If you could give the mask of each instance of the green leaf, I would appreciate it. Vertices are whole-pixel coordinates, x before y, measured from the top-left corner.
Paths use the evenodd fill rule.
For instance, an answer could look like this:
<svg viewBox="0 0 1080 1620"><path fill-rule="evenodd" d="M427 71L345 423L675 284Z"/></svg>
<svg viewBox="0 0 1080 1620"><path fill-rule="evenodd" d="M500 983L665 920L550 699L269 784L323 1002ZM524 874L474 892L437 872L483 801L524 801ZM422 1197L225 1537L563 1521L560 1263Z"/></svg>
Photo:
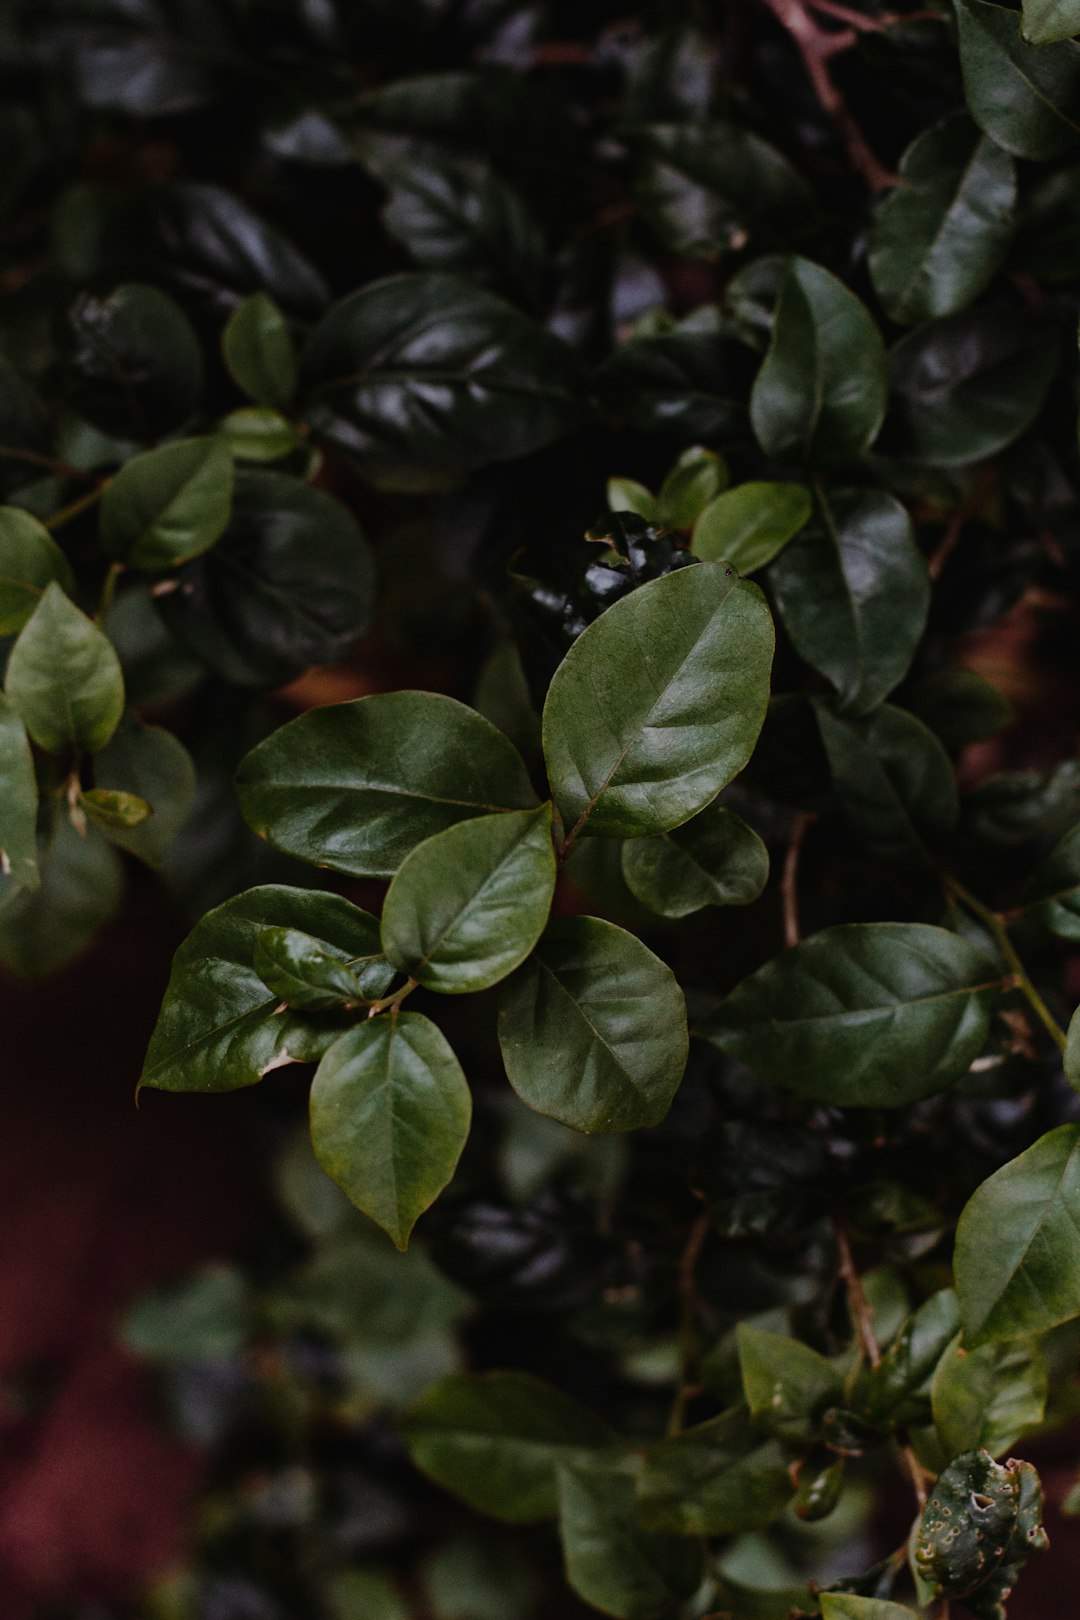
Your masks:
<svg viewBox="0 0 1080 1620"><path fill-rule="evenodd" d="M1021 902L1025 908L1031 908L1042 923L1060 938L1080 942L1080 825L1070 829L1051 851L1037 866L1022 890Z"/></svg>
<svg viewBox="0 0 1080 1620"><path fill-rule="evenodd" d="M391 883L382 912L382 939L385 955L395 966L431 990L455 994L489 988L519 966L536 944L548 920L556 879L550 803L539 809L475 817L439 832L412 850Z"/></svg>
<svg viewBox="0 0 1080 1620"><path fill-rule="evenodd" d="M288 324L277 304L266 292L258 291L245 298L234 310L222 333L222 350L226 365L235 383L257 405L283 410L288 407L297 386L298 364Z"/></svg>
<svg viewBox="0 0 1080 1620"><path fill-rule="evenodd" d="M763 1441L741 1408L734 1408L711 1420L663 1440L648 1450L639 1486L639 1512L642 1525L687 1536L731 1535L764 1528L778 1517L792 1497L792 1484L783 1452L774 1440Z"/></svg>
<svg viewBox="0 0 1080 1620"><path fill-rule="evenodd" d="M698 1589L705 1569L702 1547L661 1531L640 1530L636 1521L634 1472L626 1464L591 1463L561 1463L558 1468L559 1526L567 1578L572 1589L594 1608L619 1620L666 1620Z"/></svg>
<svg viewBox="0 0 1080 1620"><path fill-rule="evenodd" d="M260 407L249 407L232 411L218 422L218 431L225 441L232 456L237 459L261 463L277 461L299 449L304 441L290 422L276 411Z"/></svg>
<svg viewBox="0 0 1080 1620"><path fill-rule="evenodd" d="M685 1070L688 1042L684 999L673 973L634 936L604 920L582 916L556 920L548 928L533 955L502 988L499 1011L499 1040L508 1079L526 1105L579 1131L625 1131L657 1124L665 1116Z"/></svg>
<svg viewBox="0 0 1080 1620"><path fill-rule="evenodd" d="M39 849L40 887L15 896L0 912L0 962L19 977L33 979L55 972L79 956L118 907L123 891L123 872L119 857L97 830L90 827L83 836L76 831L68 815L58 805Z"/></svg>
<svg viewBox="0 0 1080 1620"><path fill-rule="evenodd" d="M752 132L730 122L659 124L634 129L629 138L640 159L634 191L644 217L665 246L677 254L712 257L741 249L749 237L756 245L786 243L804 233L815 221L818 207L808 186L777 149Z"/></svg>
<svg viewBox="0 0 1080 1620"><path fill-rule="evenodd" d="M890 317L903 325L955 313L973 300L992 280L1008 252L1014 230L1017 184L1014 162L961 111L924 131L905 152L900 168L901 186L886 194L875 215L869 239L869 268L876 292Z"/></svg>
<svg viewBox="0 0 1080 1620"><path fill-rule="evenodd" d="M691 819L746 765L761 728L767 704L773 642L771 619L762 593L720 564L697 564L652 581L615 603L578 637L552 679L543 714L544 753L556 800L568 830L625 837L665 831Z"/></svg>
<svg viewBox="0 0 1080 1620"><path fill-rule="evenodd" d="M648 523L659 525L661 520L660 502L644 485L629 479L615 477L608 480L606 488L606 496L609 509L613 512L631 512L640 516Z"/></svg>
<svg viewBox="0 0 1080 1620"><path fill-rule="evenodd" d="M1073 1015L1069 1024L1066 1047L1063 1055L1065 1076L1074 1089L1080 1090L1080 1008Z"/></svg>
<svg viewBox="0 0 1080 1620"><path fill-rule="evenodd" d="M778 1439L799 1444L809 1443L819 1435L822 1412L841 1401L843 1388L841 1376L826 1358L798 1340L759 1329L741 1321L736 1334L744 1395L752 1421Z"/></svg>
<svg viewBox="0 0 1080 1620"><path fill-rule="evenodd" d="M930 728L948 750L958 750L971 742L986 740L1013 722L1014 712L1008 701L990 681L972 671L946 666L920 678L904 689L902 705Z"/></svg>
<svg viewBox="0 0 1080 1620"><path fill-rule="evenodd" d="M162 1008L148 1049L140 1084L168 1091L222 1092L254 1084L274 1067L319 1059L346 1026L332 1018L318 1020L277 1010L281 998L268 990L252 963L260 931L268 927L296 928L355 967L380 954L376 919L336 895L281 886L265 886L234 897L204 915L176 953Z"/></svg>
<svg viewBox="0 0 1080 1620"><path fill-rule="evenodd" d="M837 924L778 956L741 983L725 1000L706 1032L722 1049L769 1081L815 1101L862 1107L896 1107L938 1092L961 1077L984 1045L998 985L995 969L968 940L935 926L904 923Z"/></svg>
<svg viewBox="0 0 1080 1620"><path fill-rule="evenodd" d="M256 972L270 991L293 1010L313 1012L356 1006L385 994L393 977L393 969L381 957L373 956L356 963L344 950L335 950L301 930L284 927L269 927L261 930L256 938L252 961Z"/></svg>
<svg viewBox="0 0 1080 1620"><path fill-rule="evenodd" d="M681 454L664 480L659 493L660 523L674 529L691 529L706 507L727 484L729 475L724 459L718 454L701 446L692 446Z"/></svg>
<svg viewBox="0 0 1080 1620"><path fill-rule="evenodd" d="M421 491L443 488L483 466L524 456L557 439L581 420L576 360L560 340L493 295L446 274L403 274L369 284L337 305L316 328L303 355L304 414L317 436L355 459L364 476L381 488Z"/></svg>
<svg viewBox="0 0 1080 1620"><path fill-rule="evenodd" d="M616 1445L618 1437L602 1419L573 1399L525 1372L450 1375L426 1393L404 1421L404 1435L413 1463L438 1484L455 1493L476 1510L515 1525L555 1518L558 1511L556 1472L559 1462L585 1462Z"/></svg>
<svg viewBox="0 0 1080 1620"><path fill-rule="evenodd" d="M1036 1339L1018 1339L1006 1344L987 1343L971 1350L963 1349L959 1335L944 1354L936 1370L931 1387L933 1419L947 1458L982 1448L995 1458L1010 1450L1021 1437L1042 1424L1048 1395L1048 1373L1045 1355Z"/></svg>
<svg viewBox="0 0 1080 1620"><path fill-rule="evenodd" d="M120 1328L124 1347L137 1356L164 1365L211 1361L230 1362L240 1356L253 1324L251 1287L239 1271L223 1265L209 1265L178 1287L142 1297L127 1314Z"/></svg>
<svg viewBox="0 0 1080 1620"><path fill-rule="evenodd" d="M638 900L661 916L678 919L709 905L746 905L760 897L770 873L768 851L762 840L736 813L722 806L712 805L673 832L625 841L622 851L622 869L627 885Z"/></svg>
<svg viewBox="0 0 1080 1620"><path fill-rule="evenodd" d="M128 792L95 788L81 792L78 797L78 805L86 815L88 820L108 834L114 831L124 832L139 826L152 814L151 806L142 798Z"/></svg>
<svg viewBox="0 0 1080 1620"><path fill-rule="evenodd" d="M1023 0L1022 11L1022 38L1030 45L1044 45L1060 42L1080 33L1080 0Z"/></svg>
<svg viewBox="0 0 1080 1620"><path fill-rule="evenodd" d="M838 807L861 849L872 859L914 868L930 860L928 850L940 845L955 827L958 811L956 778L952 765L936 737L919 720L904 711L885 704L866 720L846 720L832 713L826 702L815 702L818 725L831 770Z"/></svg>
<svg viewBox="0 0 1080 1620"><path fill-rule="evenodd" d="M1076 142L1080 129L1075 109L1080 88L1080 51L1070 42L1037 47L1023 42L1020 13L984 0L955 0L965 98L973 119L997 144L1016 156L1042 162L1065 154Z"/></svg>
<svg viewBox="0 0 1080 1620"><path fill-rule="evenodd" d="M907 511L895 497L881 490L843 487L819 491L817 520L773 562L769 578L778 614L801 657L833 683L843 708L862 714L879 705L906 675L925 627L930 599L930 580Z"/></svg>
<svg viewBox="0 0 1080 1620"><path fill-rule="evenodd" d="M100 790L136 795L150 805L153 815L137 825L110 828L111 840L154 867L160 864L191 814L195 799L196 781L195 766L185 747L174 735L161 727L146 725L129 710L105 749L95 755L93 765L95 787Z"/></svg>
<svg viewBox="0 0 1080 1620"><path fill-rule="evenodd" d="M1080 1125L1070 1124L1055 1128L983 1182L966 1204L957 1229L954 1265L965 1343L969 1348L1041 1334L1080 1315L1080 1250L1075 1237L1080 1217Z"/></svg>
<svg viewBox="0 0 1080 1620"><path fill-rule="evenodd" d="M1046 1547L1047 1539L1041 1525L1042 1495L1037 1474L1030 1464L1011 1459L1005 1465L996 1464L985 1451L973 1451L957 1459L940 1474L917 1525L913 1564L916 1573L934 1596L961 1597L978 1620L1005 1620L1004 1602L1029 1553Z"/></svg>
<svg viewBox="0 0 1080 1620"><path fill-rule="evenodd" d="M17 507L0 507L0 637L17 634L33 613L49 584L55 581L65 593L71 594L74 588L71 570L66 558L42 524L30 514Z"/></svg>
<svg viewBox="0 0 1080 1620"><path fill-rule="evenodd" d="M67 356L68 404L83 418L105 432L143 442L153 441L182 427L198 408L205 379L199 338L184 311L160 289L149 285L131 283L119 286L105 299L82 291L67 315L71 343Z"/></svg>
<svg viewBox="0 0 1080 1620"><path fill-rule="evenodd" d="M869 447L882 425L886 400L885 351L879 330L860 300L827 270L807 260L796 257L789 262L776 312L770 348L752 389L750 411L755 435L765 452L776 460L827 466L854 461Z"/></svg>
<svg viewBox="0 0 1080 1620"><path fill-rule="evenodd" d="M0 693L0 906L22 890L35 890L40 884L36 833L38 802L38 789L31 749L25 728L14 706L7 697Z"/></svg>
<svg viewBox="0 0 1080 1620"><path fill-rule="evenodd" d="M310 711L271 735L244 759L236 783L244 814L252 828L276 847L305 860L356 876L392 876L411 849L425 839L471 817L502 810L532 809L537 801L520 756L502 733L479 715L451 698L423 692L398 691Z"/></svg>
<svg viewBox="0 0 1080 1620"><path fill-rule="evenodd" d="M743 576L765 566L802 529L811 517L813 508L810 492L802 484L749 482L723 492L706 507L694 526L692 544L693 553L706 561L725 561Z"/></svg>
<svg viewBox="0 0 1080 1620"><path fill-rule="evenodd" d="M862 1392L861 1408L870 1420L901 1423L920 1413L919 1394L955 1337L960 1325L959 1308L954 1289L942 1289L930 1297L910 1316L898 1335L886 1349L877 1367L871 1370Z"/></svg>
<svg viewBox="0 0 1080 1620"><path fill-rule="evenodd" d="M863 1597L851 1594L822 1592L821 1599L822 1620L918 1620L914 1611L897 1603L880 1599Z"/></svg>
<svg viewBox="0 0 1080 1620"><path fill-rule="evenodd" d="M728 435L746 432L746 400L754 366L753 352L724 331L695 331L636 338L620 345L598 368L594 381L608 415L636 431L713 441Z"/></svg>
<svg viewBox="0 0 1080 1620"><path fill-rule="evenodd" d="M392 1577L375 1569L359 1568L334 1573L327 1582L326 1598L329 1603L328 1620L410 1620L412 1612Z"/></svg>
<svg viewBox="0 0 1080 1620"><path fill-rule="evenodd" d="M229 523L233 490L233 464L227 443L220 437L208 436L177 441L143 453L125 464L107 486L101 505L101 536L107 554L138 569L158 572L205 553L220 537Z"/></svg>
<svg viewBox="0 0 1080 1620"><path fill-rule="evenodd" d="M5 686L6 695L20 715L33 741L50 754L76 749L94 752L104 747L114 733L124 710L124 684L119 662L109 640L96 625L73 604L56 582L51 582L20 633L9 657Z"/></svg>
<svg viewBox="0 0 1080 1620"><path fill-rule="evenodd" d="M1053 318L1030 310L1005 311L992 307L977 307L914 329L896 344L890 353L891 427L901 452L935 467L960 467L992 456L1028 429L1039 413L1061 358L1060 333Z"/></svg>
<svg viewBox="0 0 1080 1620"><path fill-rule="evenodd" d="M422 1014L393 1010L388 1016L369 1018L340 1037L322 1057L311 1089L310 1112L312 1141L319 1164L355 1205L387 1232L398 1249L405 1250L415 1223L450 1182L468 1136L472 1110L470 1089L448 1041Z"/></svg>

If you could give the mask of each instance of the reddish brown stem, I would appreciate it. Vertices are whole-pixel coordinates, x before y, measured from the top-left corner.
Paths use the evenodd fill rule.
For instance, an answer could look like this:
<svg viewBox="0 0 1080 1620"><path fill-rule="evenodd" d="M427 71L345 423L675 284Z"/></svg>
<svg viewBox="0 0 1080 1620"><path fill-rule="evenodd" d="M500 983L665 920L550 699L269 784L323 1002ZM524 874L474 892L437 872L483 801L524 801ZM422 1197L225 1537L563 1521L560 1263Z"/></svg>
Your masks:
<svg viewBox="0 0 1080 1620"><path fill-rule="evenodd" d="M806 833L815 818L811 812L801 811L796 817L785 855L780 884L784 945L789 948L799 944L801 939L798 893L798 877L801 852Z"/></svg>

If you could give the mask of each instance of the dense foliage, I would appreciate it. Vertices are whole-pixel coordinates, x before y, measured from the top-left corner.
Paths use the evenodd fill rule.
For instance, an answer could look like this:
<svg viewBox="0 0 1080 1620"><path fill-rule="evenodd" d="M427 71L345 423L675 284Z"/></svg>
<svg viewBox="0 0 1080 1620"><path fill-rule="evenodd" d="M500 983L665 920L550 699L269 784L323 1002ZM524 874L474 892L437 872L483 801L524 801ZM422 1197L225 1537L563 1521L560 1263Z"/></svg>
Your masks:
<svg viewBox="0 0 1080 1620"><path fill-rule="evenodd" d="M1011 1449L1080 1411L1080 1032L1069 953L1080 936L1080 767L1075 748L1080 519L1074 360L1080 262L1080 2L742 0L729 6L509 0L10 0L1 15L0 347L0 961L24 977L51 972L89 947L132 883L189 913L141 1085L222 1093L311 1064L309 1148L304 1069L269 1080L261 1119L280 1209L250 1269L214 1269L135 1309L127 1342L160 1365L174 1420L219 1457L189 1569L147 1601L171 1620L492 1620L598 1610L625 1620L900 1620L957 1607L997 1620L1029 1554L1045 1547L1038 1474Z"/></svg>

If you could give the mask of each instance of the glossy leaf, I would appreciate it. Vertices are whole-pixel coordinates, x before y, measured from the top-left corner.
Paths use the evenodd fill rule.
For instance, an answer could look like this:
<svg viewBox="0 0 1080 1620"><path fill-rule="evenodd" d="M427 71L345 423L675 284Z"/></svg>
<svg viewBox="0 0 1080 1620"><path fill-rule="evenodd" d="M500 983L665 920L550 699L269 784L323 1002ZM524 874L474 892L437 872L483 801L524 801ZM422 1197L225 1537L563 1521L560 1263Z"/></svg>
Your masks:
<svg viewBox="0 0 1080 1620"><path fill-rule="evenodd" d="M1021 899L1025 908L1032 908L1036 916L1058 937L1073 941L1080 940L1080 827L1073 827L1038 865L1023 888Z"/></svg>
<svg viewBox="0 0 1080 1620"><path fill-rule="evenodd" d="M1068 39L1080 33L1080 0L1023 0L1022 13L1022 36L1027 43L1035 45L1046 45Z"/></svg>
<svg viewBox="0 0 1080 1620"><path fill-rule="evenodd" d="M989 283L1007 255L1014 228L1017 187L1015 165L1009 156L960 112L922 133L903 155L899 187L887 195L876 213L869 241L869 267L874 286L889 316L902 325L952 314L969 304Z"/></svg>
<svg viewBox="0 0 1080 1620"><path fill-rule="evenodd" d="M111 840L153 866L159 865L191 814L196 791L195 767L184 745L171 733L160 727L146 725L130 712L126 714L107 746L94 757L94 780L98 790L134 794L150 805L153 815L133 826L113 827L109 833Z"/></svg>
<svg viewBox="0 0 1080 1620"><path fill-rule="evenodd" d="M1070 43L1038 47L1025 43L1020 13L986 0L955 0L965 97L972 117L997 144L1016 156L1042 162L1063 155L1076 143L1080 130L1075 108L1080 82L1080 50Z"/></svg>
<svg viewBox="0 0 1080 1620"><path fill-rule="evenodd" d="M906 510L896 498L882 490L841 487L819 492L817 519L775 560L768 576L778 613L799 654L834 685L843 708L862 714L879 705L906 675L925 627L930 599L930 580Z"/></svg>
<svg viewBox="0 0 1080 1620"><path fill-rule="evenodd" d="M934 1374L931 1393L934 1422L947 1458L982 1448L996 1458L1011 1450L1019 1439L1042 1423L1047 1402L1048 1378L1046 1359L1036 1339L1019 1339L1006 1344L985 1344L971 1350L963 1348L959 1335L943 1356Z"/></svg>
<svg viewBox="0 0 1080 1620"><path fill-rule="evenodd" d="M938 1478L918 1523L914 1549L914 1569L933 1595L961 1597L978 1620L1005 1620L1004 1600L1029 1553L1046 1547L1047 1539L1041 1525L1042 1497L1037 1475L1031 1465L1011 1458L1005 1465L996 1464L985 1451L973 1451L953 1461Z"/></svg>
<svg viewBox="0 0 1080 1620"><path fill-rule="evenodd" d="M49 584L55 581L67 595L73 593L74 585L70 567L65 556L49 533L31 514L15 507L0 507L0 636L16 635L35 610Z"/></svg>
<svg viewBox="0 0 1080 1620"><path fill-rule="evenodd" d="M628 840L623 844L622 869L627 885L639 901L661 916L678 919L709 905L746 905L760 897L770 873L768 851L760 837L733 811L714 804L674 831L645 838Z"/></svg>
<svg viewBox="0 0 1080 1620"><path fill-rule="evenodd" d="M743 1390L750 1416L759 1427L779 1439L803 1444L818 1437L823 1410L840 1402L843 1391L841 1376L826 1358L798 1340L740 1323L736 1332Z"/></svg>
<svg viewBox="0 0 1080 1620"><path fill-rule="evenodd" d="M710 1038L765 1079L814 1100L846 1106L895 1107L935 1093L960 1078L984 1045L998 982L994 967L966 940L943 929L916 923L837 924L769 961L728 995L708 1029Z"/></svg>
<svg viewBox="0 0 1080 1620"><path fill-rule="evenodd" d="M781 289L769 351L752 388L750 411L755 434L764 451L776 460L828 466L855 461L873 442L884 418L886 385L884 348L879 331L862 302L828 271L806 259L791 259Z"/></svg>
<svg viewBox="0 0 1080 1620"><path fill-rule="evenodd" d="M27 733L18 712L8 698L0 693L0 906L23 889L36 889L40 881L38 868L36 835L38 800L38 787Z"/></svg>
<svg viewBox="0 0 1080 1620"><path fill-rule="evenodd" d="M882 1356L879 1365L871 1371L862 1393L862 1407L871 1421L904 1422L911 1414L911 1403L914 1399L917 1414L919 1392L926 1386L942 1357L956 1336L960 1323L958 1303L953 1289L941 1289L915 1310Z"/></svg>
<svg viewBox="0 0 1080 1620"><path fill-rule="evenodd" d="M599 1462L561 1463L558 1468L559 1528L568 1582L575 1592L600 1612L624 1620L665 1620L680 1602L691 1597L700 1585L705 1564L701 1547L661 1531L641 1530L636 1523L634 1474L630 1467Z"/></svg>
<svg viewBox="0 0 1080 1620"><path fill-rule="evenodd" d="M132 567L156 572L180 564L208 550L219 538L229 523L233 488L233 466L227 443L217 436L180 440L147 452L127 463L106 488L101 507L101 536L108 554Z"/></svg>
<svg viewBox="0 0 1080 1620"><path fill-rule="evenodd" d="M159 1018L149 1046L140 1085L171 1091L222 1092L254 1084L272 1069L291 1062L315 1061L333 1042L345 1027L331 1018L317 1022L300 1015L276 1012L281 999L267 988L253 964L260 931L268 927L294 928L306 933L355 968L380 954L377 921L337 895L279 886L264 886L232 898L205 915L177 951Z"/></svg>
<svg viewBox="0 0 1080 1620"><path fill-rule="evenodd" d="M386 1231L400 1251L406 1249L414 1224L450 1181L468 1135L473 1105L468 1085L450 1045L435 1025L421 1014L394 1010L387 1016L365 1020L339 1038L321 1059L311 1090L311 1134L316 1156L323 1169L357 1206Z"/></svg>
<svg viewBox="0 0 1080 1620"><path fill-rule="evenodd" d="M585 1462L611 1448L618 1439L610 1427L586 1407L528 1373L494 1372L480 1375L457 1375L444 1379L426 1393L405 1420L404 1432L411 1459L423 1472L481 1512L515 1525L554 1518L558 1510L556 1472L559 1462Z"/></svg>
<svg viewBox="0 0 1080 1620"><path fill-rule="evenodd" d="M256 938L252 961L256 972L270 991L293 1010L313 1012L356 1006L385 994L393 978L393 969L377 955L355 964L343 950L334 950L310 935L294 928L270 927L261 930Z"/></svg>
<svg viewBox="0 0 1080 1620"><path fill-rule="evenodd" d="M83 292L68 313L70 344L66 362L72 407L101 429L144 442L153 441L184 426L199 405L204 379L202 352L194 327L179 306L157 287L137 283L120 285L105 299Z"/></svg>
<svg viewBox="0 0 1080 1620"><path fill-rule="evenodd" d="M815 704L819 729L832 775L837 805L858 846L873 860L909 867L923 865L954 829L958 812L956 779L952 765L934 734L912 715L886 704L864 720L847 720L833 713L826 703Z"/></svg>
<svg viewBox="0 0 1080 1620"><path fill-rule="evenodd" d="M427 490L444 487L477 468L537 451L577 424L581 415L574 358L561 342L501 299L447 275L417 273L392 277L366 286L335 307L314 332L303 356L304 415L317 436L355 459L366 478L386 489Z"/></svg>
<svg viewBox="0 0 1080 1620"><path fill-rule="evenodd" d="M252 294L237 306L227 322L222 337L223 356L232 378L243 392L258 405L284 410L288 407L296 388L298 377L298 363L288 323L280 310L268 294L260 291Z"/></svg>
<svg viewBox="0 0 1080 1620"><path fill-rule="evenodd" d="M277 847L304 860L357 876L392 876L411 849L425 839L471 817L502 810L533 809L537 800L517 751L493 725L460 703L440 695L402 690L311 711L274 733L246 757L236 778L241 804L249 824Z"/></svg>
<svg viewBox="0 0 1080 1620"><path fill-rule="evenodd" d="M532 956L506 983L499 999L499 1041L508 1078L516 1093L534 1110L581 1131L624 1131L656 1124L664 1117L681 1079L688 1054L684 998L671 970L634 936L597 917L556 919L549 927Z"/></svg>
<svg viewBox="0 0 1080 1620"><path fill-rule="evenodd" d="M119 662L108 638L72 603L57 583L51 582L20 634L9 657L5 686L6 695L19 714L33 741L46 751L59 754L75 748L93 752L104 747L116 729L124 708L124 684Z"/></svg>
<svg viewBox="0 0 1080 1620"><path fill-rule="evenodd" d="M1076 1226L1080 1216L1080 1125L1063 1125L1051 1131L984 1181L965 1205L957 1230L954 1265L965 1344L968 1348L1040 1334L1080 1315L1080 1250L1076 1243Z"/></svg>
<svg viewBox="0 0 1080 1620"><path fill-rule="evenodd" d="M639 1485L639 1514L643 1525L688 1536L732 1535L763 1528L777 1519L792 1497L792 1483L783 1453L774 1440L762 1440L741 1408L733 1408L717 1417L659 1442L648 1450Z"/></svg>
<svg viewBox="0 0 1080 1620"><path fill-rule="evenodd" d="M555 798L568 830L626 837L670 830L702 809L746 764L764 720L773 647L772 623L762 593L718 564L698 564L649 583L610 608L578 637L551 682L543 717L544 752Z"/></svg>
<svg viewBox="0 0 1080 1620"><path fill-rule="evenodd" d="M621 345L599 368L594 379L602 403L611 417L638 431L707 440L745 432L747 411L746 396L753 373L753 353L726 333L678 332L667 335L636 338Z"/></svg>
<svg viewBox="0 0 1080 1620"><path fill-rule="evenodd" d="M487 989L518 967L536 944L548 920L557 874L551 832L551 805L536 810L475 817L439 832L411 850L390 886L383 909L382 939L385 955L398 968L432 991L455 993Z"/></svg>

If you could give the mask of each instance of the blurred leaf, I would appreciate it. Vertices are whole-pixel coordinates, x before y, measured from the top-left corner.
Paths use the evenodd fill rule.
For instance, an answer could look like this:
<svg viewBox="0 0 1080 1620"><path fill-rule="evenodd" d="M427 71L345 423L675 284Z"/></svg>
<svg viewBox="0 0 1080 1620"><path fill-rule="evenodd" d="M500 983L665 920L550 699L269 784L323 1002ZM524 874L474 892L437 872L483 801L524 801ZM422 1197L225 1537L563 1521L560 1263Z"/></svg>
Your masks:
<svg viewBox="0 0 1080 1620"><path fill-rule="evenodd" d="M55 580L47 585L38 605L22 629L9 657L5 686L7 697L19 714L34 742L50 753L61 754L74 749L94 752L104 747L114 733L124 710L124 684L119 662L108 638L70 600Z"/></svg>

